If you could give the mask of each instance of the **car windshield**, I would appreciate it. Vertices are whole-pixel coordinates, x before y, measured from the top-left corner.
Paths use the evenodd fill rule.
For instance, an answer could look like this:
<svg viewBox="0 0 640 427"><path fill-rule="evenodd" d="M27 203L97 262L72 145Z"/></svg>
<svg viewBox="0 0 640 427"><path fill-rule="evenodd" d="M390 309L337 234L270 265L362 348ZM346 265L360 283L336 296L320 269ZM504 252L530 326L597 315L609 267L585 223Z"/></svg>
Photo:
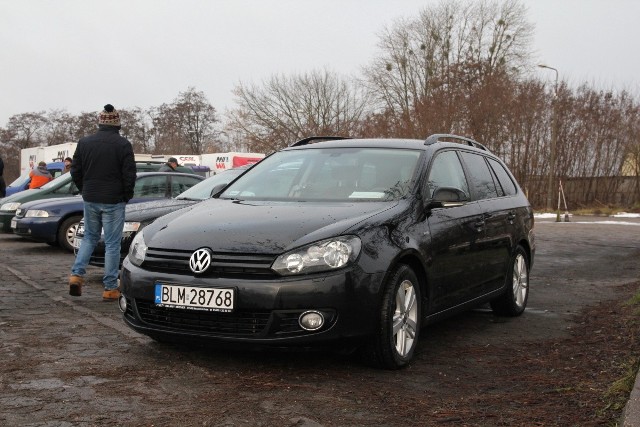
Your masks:
<svg viewBox="0 0 640 427"><path fill-rule="evenodd" d="M71 181L71 175L70 173L66 173L59 176L51 181L40 187L38 188L43 189L48 189L56 187L61 184L66 182Z"/></svg>
<svg viewBox="0 0 640 427"><path fill-rule="evenodd" d="M314 148L299 150L287 150L276 153L260 162L225 190L220 197L233 199L254 200L311 201L315 200L338 201L367 201L396 200L405 196L411 188L419 158L422 152L418 150L387 148Z"/></svg>
<svg viewBox="0 0 640 427"><path fill-rule="evenodd" d="M176 199L203 200L210 198L213 188L221 184L227 184L230 182L246 170L246 168L230 169L217 174L204 180L193 186L176 197Z"/></svg>

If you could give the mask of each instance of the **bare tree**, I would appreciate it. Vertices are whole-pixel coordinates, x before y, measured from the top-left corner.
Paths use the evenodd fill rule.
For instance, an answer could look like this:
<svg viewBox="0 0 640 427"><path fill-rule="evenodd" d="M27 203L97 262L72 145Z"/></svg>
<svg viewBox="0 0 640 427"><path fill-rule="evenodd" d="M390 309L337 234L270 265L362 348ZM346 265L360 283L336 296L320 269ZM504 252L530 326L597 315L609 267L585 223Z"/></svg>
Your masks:
<svg viewBox="0 0 640 427"><path fill-rule="evenodd" d="M5 169L4 173L7 184L17 177L20 172L20 149L42 145L46 145L46 138L48 121L44 112L32 112L15 115L10 117L6 127L0 134L0 147L2 151L3 161L5 165Z"/></svg>
<svg viewBox="0 0 640 427"><path fill-rule="evenodd" d="M181 92L172 104L164 104L150 112L153 123L153 129L156 153L172 153L201 154L207 152L215 147L219 138L220 132L217 128L218 119L216 110L208 101L203 92L199 92L190 87L186 92Z"/></svg>
<svg viewBox="0 0 640 427"><path fill-rule="evenodd" d="M93 134L97 131L98 123L98 112L82 112L81 114L75 117L74 136L74 142L87 135Z"/></svg>
<svg viewBox="0 0 640 427"><path fill-rule="evenodd" d="M442 123L446 127L438 130L445 131L465 126L458 121L466 117L463 110L461 115L460 102L465 100L464 93L475 87L486 86L484 80L499 73L503 76L516 76L527 61L533 26L525 20L526 10L518 0L468 2L450 0L425 9L417 19L398 21L381 34L379 43L380 53L364 71L368 87L376 94L379 108L390 112L401 121L411 134L418 134L425 117L414 113L432 104L430 99L440 99L439 109L454 114Z"/></svg>
<svg viewBox="0 0 640 427"><path fill-rule="evenodd" d="M54 145L71 142L74 142L74 134L76 122L75 117L64 110L52 110L46 116L47 120L46 143L46 145Z"/></svg>
<svg viewBox="0 0 640 427"><path fill-rule="evenodd" d="M152 137L151 120L146 111L136 107L136 108L129 110L119 110L121 121L121 133L131 142L135 153L151 153L153 148L152 145Z"/></svg>
<svg viewBox="0 0 640 427"><path fill-rule="evenodd" d="M46 145L48 120L44 112L33 112L15 115L10 118L6 128L5 136L6 140L4 142L9 144L18 149L20 149L42 145Z"/></svg>
<svg viewBox="0 0 640 427"><path fill-rule="evenodd" d="M284 147L296 140L311 135L352 135L357 133L367 105L366 97L354 82L341 78L336 74L326 70L311 72L290 77L274 75L260 87L240 83L234 90L239 107L229 113L229 131L243 134L254 151L270 152Z"/></svg>

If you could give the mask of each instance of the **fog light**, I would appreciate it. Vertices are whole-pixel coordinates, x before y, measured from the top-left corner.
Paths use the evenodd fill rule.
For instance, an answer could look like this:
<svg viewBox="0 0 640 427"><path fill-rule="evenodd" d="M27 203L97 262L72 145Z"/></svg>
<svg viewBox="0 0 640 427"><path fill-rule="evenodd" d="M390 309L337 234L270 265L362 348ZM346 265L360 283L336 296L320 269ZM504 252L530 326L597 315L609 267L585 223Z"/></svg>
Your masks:
<svg viewBox="0 0 640 427"><path fill-rule="evenodd" d="M118 302L119 307L122 312L125 313L127 308L127 303L126 299L124 295L121 295Z"/></svg>
<svg viewBox="0 0 640 427"><path fill-rule="evenodd" d="M299 318L299 323L302 328L306 330L312 331L320 329L324 324L324 317L321 312L313 311L308 311L301 314Z"/></svg>

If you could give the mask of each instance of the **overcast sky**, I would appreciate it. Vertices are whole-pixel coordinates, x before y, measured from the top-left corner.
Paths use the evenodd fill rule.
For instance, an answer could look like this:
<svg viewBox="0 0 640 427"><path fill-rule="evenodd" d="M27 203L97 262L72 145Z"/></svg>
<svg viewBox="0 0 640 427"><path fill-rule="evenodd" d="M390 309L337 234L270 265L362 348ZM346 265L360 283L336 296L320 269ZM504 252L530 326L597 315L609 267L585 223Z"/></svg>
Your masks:
<svg viewBox="0 0 640 427"><path fill-rule="evenodd" d="M436 0L232 0L0 0L0 127L5 127L9 117L15 114L63 109L73 114L99 111L106 102L120 108L147 108L171 102L191 86L202 92L220 113L233 106L232 88L240 82L258 84L275 74L289 74L325 69L347 75L359 75L362 68L376 55L378 34L397 19L417 16L426 6L439 4ZM535 26L533 49L538 62L543 62L558 69L560 77L574 84L585 82L607 89L625 89L640 94L640 24L640 0L525 0L529 19ZM551 70L533 69L540 77L552 81L555 75Z"/></svg>

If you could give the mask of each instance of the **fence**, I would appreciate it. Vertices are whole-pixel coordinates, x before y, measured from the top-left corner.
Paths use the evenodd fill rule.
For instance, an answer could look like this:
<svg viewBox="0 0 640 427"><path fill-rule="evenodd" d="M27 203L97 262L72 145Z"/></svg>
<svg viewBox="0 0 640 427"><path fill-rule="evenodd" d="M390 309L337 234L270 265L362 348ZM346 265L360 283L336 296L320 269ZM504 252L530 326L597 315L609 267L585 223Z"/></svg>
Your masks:
<svg viewBox="0 0 640 427"><path fill-rule="evenodd" d="M623 176L619 177L566 178L562 180L566 200L569 210L584 207L591 207L601 205L609 205L623 207L632 207L640 204L640 177L628 176ZM545 207L546 193L542 194L527 194L532 205L537 208ZM556 184L553 196L553 208L557 207L558 197L557 191L558 187ZM546 185L538 185L533 188L546 188Z"/></svg>

